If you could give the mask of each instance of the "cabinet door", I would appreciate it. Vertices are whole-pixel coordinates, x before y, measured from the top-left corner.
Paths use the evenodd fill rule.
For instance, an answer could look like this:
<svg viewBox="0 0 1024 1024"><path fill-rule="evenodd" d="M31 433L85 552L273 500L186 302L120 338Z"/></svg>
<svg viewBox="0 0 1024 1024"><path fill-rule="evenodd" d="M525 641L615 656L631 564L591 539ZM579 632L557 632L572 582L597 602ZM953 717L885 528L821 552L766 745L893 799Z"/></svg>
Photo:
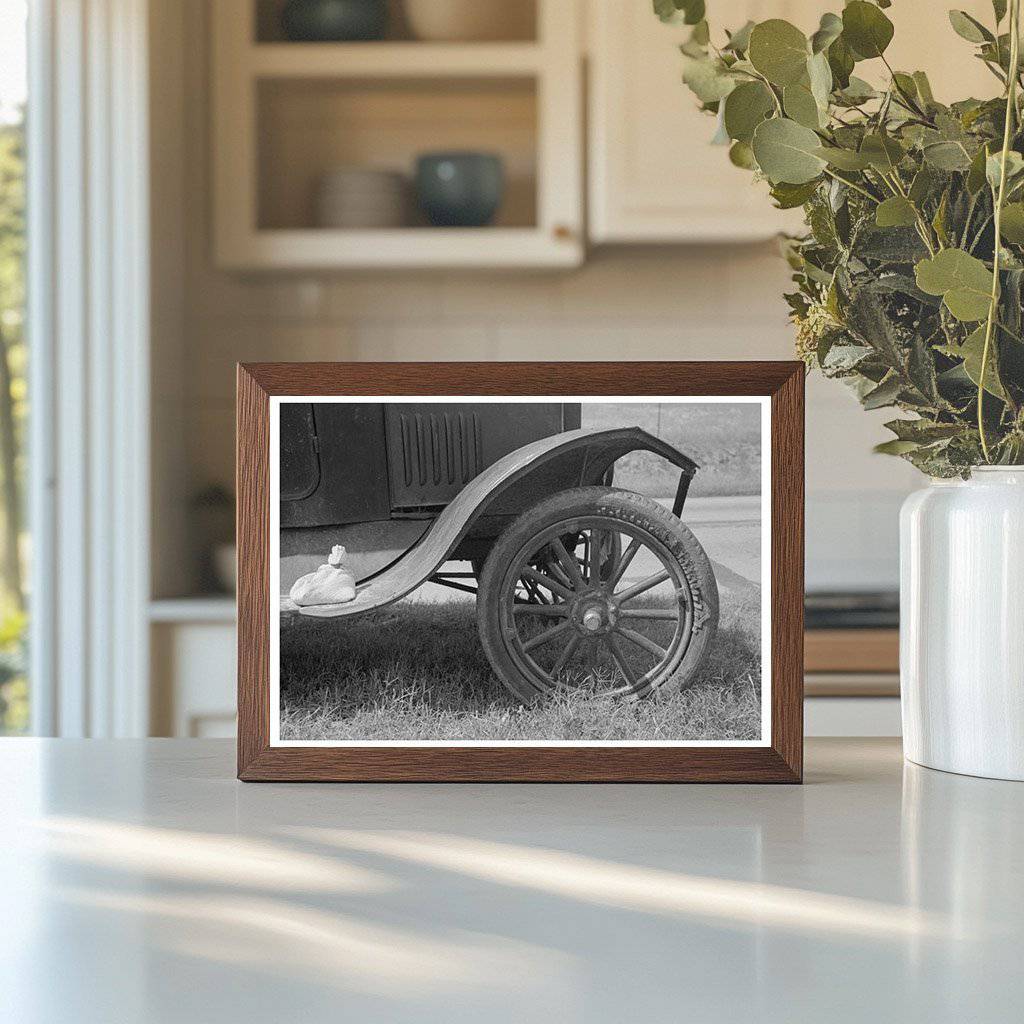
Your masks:
<svg viewBox="0 0 1024 1024"><path fill-rule="evenodd" d="M594 242L700 242L766 238L802 223L798 212L783 213L772 208L765 183L754 183L750 173L731 165L725 147L709 145L717 127L713 118L699 111L695 100L681 80L679 45L688 36L688 27L662 24L653 13L650 0L590 0L589 113L590 235ZM808 0L737 0L712 8L713 31L740 27L747 19L787 18L808 31L816 28L822 4Z"/></svg>
<svg viewBox="0 0 1024 1024"><path fill-rule="evenodd" d="M691 242L759 239L784 230L799 230L800 211L780 212L771 207L765 185L752 183L750 174L729 164L725 148L708 145L716 129L713 119L699 112L690 91L682 84L678 44L688 36L687 27L660 24L648 0L589 0L589 113L590 237L595 242ZM972 95L983 98L998 94L998 83L973 55L973 46L956 36L947 20L946 7L905 0L886 10L897 30L887 56L895 68L928 72L936 97L946 103ZM810 34L824 10L841 11L842 3L813 0L738 0L711 6L714 31L741 26L747 19L786 18ZM956 5L991 26L991 0L966 0ZM888 77L880 61L860 65L857 73L877 83Z"/></svg>

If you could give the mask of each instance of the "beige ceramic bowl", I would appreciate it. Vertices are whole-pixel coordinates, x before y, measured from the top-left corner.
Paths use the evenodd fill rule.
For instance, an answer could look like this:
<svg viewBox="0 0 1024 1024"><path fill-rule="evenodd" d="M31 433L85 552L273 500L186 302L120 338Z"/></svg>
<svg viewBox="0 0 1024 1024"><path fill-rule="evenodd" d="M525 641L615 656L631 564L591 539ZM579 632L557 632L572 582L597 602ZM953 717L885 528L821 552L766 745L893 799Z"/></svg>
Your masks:
<svg viewBox="0 0 1024 1024"><path fill-rule="evenodd" d="M476 41L527 40L535 37L535 6L532 0L404 0L405 13L415 38L426 41Z"/></svg>
<svg viewBox="0 0 1024 1024"><path fill-rule="evenodd" d="M405 176L397 172L364 168L339 168L324 175L319 184L315 198L315 219L318 227L348 229L398 228L406 225L409 219L409 184Z"/></svg>

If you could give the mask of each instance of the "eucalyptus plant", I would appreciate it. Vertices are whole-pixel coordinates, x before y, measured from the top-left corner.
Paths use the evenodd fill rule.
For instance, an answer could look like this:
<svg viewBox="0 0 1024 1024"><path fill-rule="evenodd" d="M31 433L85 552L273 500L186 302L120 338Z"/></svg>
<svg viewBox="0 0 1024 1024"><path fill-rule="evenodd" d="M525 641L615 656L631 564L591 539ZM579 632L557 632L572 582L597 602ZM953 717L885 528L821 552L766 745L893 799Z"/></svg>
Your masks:
<svg viewBox="0 0 1024 1024"><path fill-rule="evenodd" d="M1024 463L1024 131L1021 126L1019 32L1021 0L993 0L989 25L958 9L949 12L950 27L969 44L996 81L998 96L939 103L924 72L894 70L886 57L895 29L885 12L892 0L851 0L840 13L825 13L811 36L783 19L749 22L714 42L703 0L653 0L660 19L690 25L689 39L682 45L684 82L718 123L717 141L728 145L730 160L768 182L772 199L779 208L803 207L808 231L784 244L796 289L786 296L797 331L797 350L808 366L850 384L866 410L892 406L905 414L887 424L895 437L876 450L905 458L932 477L968 476L973 465ZM867 62L875 62L886 85L876 88L855 73Z"/></svg>

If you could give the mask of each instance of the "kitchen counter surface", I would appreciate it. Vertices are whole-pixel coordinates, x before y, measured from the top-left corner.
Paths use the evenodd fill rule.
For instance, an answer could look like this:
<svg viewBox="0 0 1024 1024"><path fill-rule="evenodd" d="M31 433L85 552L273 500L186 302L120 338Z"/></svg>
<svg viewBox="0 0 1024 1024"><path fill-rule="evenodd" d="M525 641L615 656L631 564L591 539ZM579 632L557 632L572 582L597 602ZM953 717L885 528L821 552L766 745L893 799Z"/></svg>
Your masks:
<svg viewBox="0 0 1024 1024"><path fill-rule="evenodd" d="M228 741L134 741L0 740L0 1022L15 1024L298 1022L661 1022L1003 1022L1019 1019L1024 1002L1024 785L947 775L903 763L895 740L809 740L805 786L243 785L233 780L234 746Z"/></svg>

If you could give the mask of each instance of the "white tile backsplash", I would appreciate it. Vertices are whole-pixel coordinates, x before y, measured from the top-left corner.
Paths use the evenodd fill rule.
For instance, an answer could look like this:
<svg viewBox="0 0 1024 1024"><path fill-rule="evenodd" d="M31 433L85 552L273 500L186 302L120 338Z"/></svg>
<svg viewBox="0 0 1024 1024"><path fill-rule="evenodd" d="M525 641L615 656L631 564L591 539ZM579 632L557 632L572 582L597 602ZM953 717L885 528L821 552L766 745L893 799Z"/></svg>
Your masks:
<svg viewBox="0 0 1024 1024"><path fill-rule="evenodd" d="M231 412L236 360L500 360L757 359L792 358L793 333L779 295L786 285L786 268L771 248L715 247L704 249L659 249L603 253L598 260L570 273L364 273L311 278L270 275L235 279L206 265L191 268L187 347L194 371L186 380L190 485L194 490L214 480L230 486L233 469ZM886 411L866 415L842 384L812 376L808 379L807 460L807 581L813 588L892 587L897 581L897 513L904 495L916 485L916 472L901 461L872 454L872 445L885 438Z"/></svg>

